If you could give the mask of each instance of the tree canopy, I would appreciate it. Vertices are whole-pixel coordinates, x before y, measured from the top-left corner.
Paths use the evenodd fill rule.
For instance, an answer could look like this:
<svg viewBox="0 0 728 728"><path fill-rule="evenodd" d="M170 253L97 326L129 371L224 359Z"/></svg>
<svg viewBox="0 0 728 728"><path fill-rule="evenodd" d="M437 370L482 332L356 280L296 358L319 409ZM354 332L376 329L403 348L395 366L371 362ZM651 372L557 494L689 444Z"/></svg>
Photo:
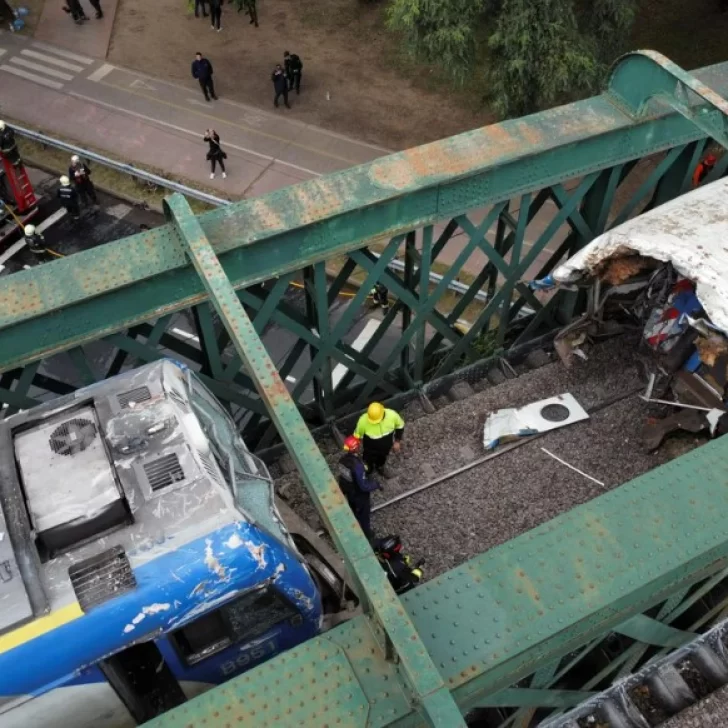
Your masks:
<svg viewBox="0 0 728 728"><path fill-rule="evenodd" d="M483 95L495 111L504 116L523 114L594 91L626 39L634 18L636 0L391 0L388 10L388 23L392 29L401 33L408 51L417 57L440 66L455 82L462 83L470 76L481 79Z"/></svg>

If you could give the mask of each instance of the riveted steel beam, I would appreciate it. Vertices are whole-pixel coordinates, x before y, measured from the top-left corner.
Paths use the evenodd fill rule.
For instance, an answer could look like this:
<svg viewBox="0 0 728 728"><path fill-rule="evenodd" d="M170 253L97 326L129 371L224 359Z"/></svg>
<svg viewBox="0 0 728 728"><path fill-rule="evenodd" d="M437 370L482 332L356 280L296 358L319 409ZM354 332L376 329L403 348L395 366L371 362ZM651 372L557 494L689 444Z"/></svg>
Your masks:
<svg viewBox="0 0 728 728"><path fill-rule="evenodd" d="M353 515L330 470L247 314L203 230L184 197L176 194L164 200L165 213L176 229L184 251L190 258L232 342L300 472L304 482L359 588L359 594L369 615L381 631L385 644L394 653L412 698L423 717L433 726L464 726L460 712L433 663Z"/></svg>
<svg viewBox="0 0 728 728"><path fill-rule="evenodd" d="M252 200L242 201L200 216L200 225L235 288L246 287L362 247L373 240L392 236L487 205L702 138L705 133L682 115L669 112L635 120L615 103L616 96L607 94L521 119L511 120L393 155L345 171L301 183ZM176 230L168 225L0 279L0 371L59 352L165 314L202 303L209 296L181 251ZM701 70L695 76L720 94L728 92L728 64Z"/></svg>
<svg viewBox="0 0 728 728"><path fill-rule="evenodd" d="M610 78L606 94L620 108L635 120L652 116L657 110L649 103L654 100L664 103L684 116L709 136L728 148L728 102L721 94L656 51L638 51L625 55L616 62Z"/></svg>

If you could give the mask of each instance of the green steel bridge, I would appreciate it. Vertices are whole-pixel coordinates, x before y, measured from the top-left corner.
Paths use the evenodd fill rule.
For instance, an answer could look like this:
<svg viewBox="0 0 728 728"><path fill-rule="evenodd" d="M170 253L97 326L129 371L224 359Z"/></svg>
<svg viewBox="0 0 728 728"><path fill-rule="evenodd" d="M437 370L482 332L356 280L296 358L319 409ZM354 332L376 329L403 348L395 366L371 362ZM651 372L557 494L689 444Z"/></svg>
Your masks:
<svg viewBox="0 0 728 728"><path fill-rule="evenodd" d="M728 145L728 63L687 73L657 54L640 51L618 61L603 95L388 156L367 164L195 216L180 194L166 199L167 225L0 280L0 398L6 414L37 404L30 392L66 393L72 386L49 375L42 364L60 355L70 358L82 385L96 380L88 353L99 340L116 352L106 377L132 361L148 362L170 350L196 362L205 381L222 401L254 413L243 433L260 449L284 442L357 587L363 614L152 721L155 728L198 726L464 726L464 714L476 708L513 708L503 726L526 728L539 716L580 704L607 680L627 675L657 649L667 651L685 644L724 613L724 601L684 630L672 624L728 576L728 439L717 439L460 566L397 598L352 515L312 435L312 426L329 427L376 396L399 404L458 374L477 354L478 336L491 331L500 353L537 339L579 315L583 301L564 291L542 305L522 281L528 270L540 277L606 229L688 190L693 170L709 141ZM340 339L377 281L383 282L397 300L361 352ZM438 311L437 304L474 250L489 260L448 314ZM277 371L259 337L270 321L294 333L298 342ZM197 322L202 349L193 348L169 329L172 315L188 308ZM458 230L466 234L461 252L436 285L429 277L444 246ZM329 321L329 306L356 270L364 279L342 320ZM586 668L614 635L625 637L624 646L599 671ZM483 289L490 295L465 334L457 320ZM306 312L288 305L283 294L303 272ZM370 355L386 331L401 326L399 338L383 362ZM552 216L534 243L524 244L527 224L547 211ZM302 355L311 362L290 393L283 380ZM583 667L581 689L559 689L561 677ZM646 157L652 161L636 188L626 186L632 170ZM349 369L337 388L332 385L332 361ZM326 264L334 258L343 262L336 277L328 276ZM728 167L726 154L710 175L716 180ZM404 250L401 275L387 265ZM552 249L547 247L565 225L569 234ZM312 386L315 402L303 404L303 393ZM233 346L232 362L221 354Z"/></svg>

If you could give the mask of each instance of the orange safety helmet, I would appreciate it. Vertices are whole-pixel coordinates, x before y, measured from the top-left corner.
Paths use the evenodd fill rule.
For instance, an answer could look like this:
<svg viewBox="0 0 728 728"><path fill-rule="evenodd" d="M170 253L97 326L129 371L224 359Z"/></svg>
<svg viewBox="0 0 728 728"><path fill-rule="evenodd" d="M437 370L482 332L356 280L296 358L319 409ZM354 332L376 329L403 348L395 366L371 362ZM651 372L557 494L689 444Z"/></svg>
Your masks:
<svg viewBox="0 0 728 728"><path fill-rule="evenodd" d="M349 436L345 438L343 445L343 449L347 452L357 452L360 447L360 441L357 437L353 436Z"/></svg>
<svg viewBox="0 0 728 728"><path fill-rule="evenodd" d="M385 412L385 408L380 402L374 402L369 405L367 412L367 417L370 422L376 424L382 421L384 417Z"/></svg>

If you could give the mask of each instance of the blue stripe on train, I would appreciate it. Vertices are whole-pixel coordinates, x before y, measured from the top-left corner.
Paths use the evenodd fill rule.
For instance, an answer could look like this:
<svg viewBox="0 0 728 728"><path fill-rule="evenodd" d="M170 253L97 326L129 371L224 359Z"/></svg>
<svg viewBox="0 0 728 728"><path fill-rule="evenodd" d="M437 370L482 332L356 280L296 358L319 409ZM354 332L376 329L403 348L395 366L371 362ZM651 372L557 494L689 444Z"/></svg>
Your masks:
<svg viewBox="0 0 728 728"><path fill-rule="evenodd" d="M172 630L212 609L237 593L270 580L296 605L303 618L303 625L294 634L271 638L278 651L299 642L317 631L321 614L320 597L308 572L289 550L273 538L247 522L235 522L195 541L176 547L174 537L166 541L164 554L134 570L138 588L92 609L82 617L0 655L0 696L39 694L60 683L87 684L99 681L98 671L82 669L138 640ZM221 659L189 669L175 659L177 678L219 682L227 676L221 676ZM246 644L224 653L244 653ZM219 675L216 679L204 677L213 674Z"/></svg>

